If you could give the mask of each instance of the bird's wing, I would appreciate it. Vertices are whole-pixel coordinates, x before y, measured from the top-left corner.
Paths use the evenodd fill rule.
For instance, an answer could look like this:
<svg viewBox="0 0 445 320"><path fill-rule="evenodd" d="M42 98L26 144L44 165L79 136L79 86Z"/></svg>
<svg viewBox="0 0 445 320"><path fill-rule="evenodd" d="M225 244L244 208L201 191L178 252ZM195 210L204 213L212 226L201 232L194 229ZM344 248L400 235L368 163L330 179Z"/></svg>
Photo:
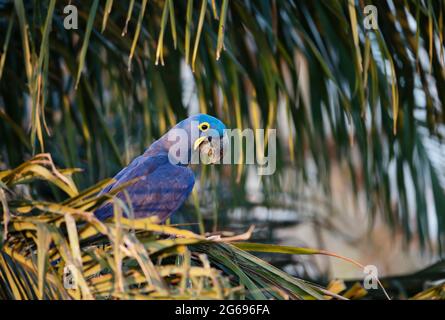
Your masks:
<svg viewBox="0 0 445 320"><path fill-rule="evenodd" d="M165 163L166 159L164 156L145 157L142 155L135 158L131 163L116 174L113 178L115 182L109 185L102 190L100 194L108 193L117 186L125 182L127 182L142 175L148 175L153 171L160 165Z"/></svg>
<svg viewBox="0 0 445 320"><path fill-rule="evenodd" d="M156 215L163 221L180 207L185 201L193 188L194 182L194 174L188 167L175 165L169 163L167 154L148 157L138 157L132 163L117 174L115 178L117 181L103 190L102 192L108 192L118 186L135 178L139 178L139 180L125 188L130 198L135 218L141 218ZM109 203L98 209L95 213L99 219L104 220L112 216L113 212L112 204ZM117 196L124 201L126 201L124 194L121 191Z"/></svg>

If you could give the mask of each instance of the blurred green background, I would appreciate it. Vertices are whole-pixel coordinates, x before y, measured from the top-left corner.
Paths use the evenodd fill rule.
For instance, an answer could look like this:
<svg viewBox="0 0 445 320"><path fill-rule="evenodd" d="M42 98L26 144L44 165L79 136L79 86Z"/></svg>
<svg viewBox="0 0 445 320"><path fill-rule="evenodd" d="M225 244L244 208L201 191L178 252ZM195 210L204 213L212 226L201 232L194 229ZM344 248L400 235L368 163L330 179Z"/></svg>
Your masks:
<svg viewBox="0 0 445 320"><path fill-rule="evenodd" d="M440 260L445 250L445 149L443 145L445 88L444 35L443 20L445 0L333 1L278 0L264 1L224 0L53 1L0 0L0 169L15 167L37 153L49 151L58 167L83 168L83 173L74 175L75 182L82 189L113 175L177 122L194 113L201 112L217 116L230 128L276 128L278 132L278 167L275 175L258 177L253 166L242 165L195 168L200 177L196 190L187 206L173 218L173 223L191 223L194 231L243 231L251 224L256 224L255 241L324 248L354 257L366 264L376 264L383 276L411 273ZM333 263L324 259L265 256L274 264L295 275L312 279L363 276L340 262ZM64 6L74 4L78 11L78 29L68 30L64 28ZM378 30L364 28L364 7L373 4L378 11ZM46 198L61 200L64 196L60 191L43 186L33 191ZM441 264L434 274L439 278L444 277L444 268Z"/></svg>

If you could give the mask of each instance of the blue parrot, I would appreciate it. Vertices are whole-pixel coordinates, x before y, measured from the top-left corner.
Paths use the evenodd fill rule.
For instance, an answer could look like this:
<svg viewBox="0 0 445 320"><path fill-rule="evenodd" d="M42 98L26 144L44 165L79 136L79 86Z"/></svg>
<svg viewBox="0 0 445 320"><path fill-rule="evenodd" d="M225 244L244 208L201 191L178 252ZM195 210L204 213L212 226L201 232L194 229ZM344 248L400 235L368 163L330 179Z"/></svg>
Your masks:
<svg viewBox="0 0 445 320"><path fill-rule="evenodd" d="M180 122L168 132L148 147L144 153L136 158L126 167L119 172L114 178L115 182L103 189L100 194L106 193L123 184L136 178L136 182L125 188L130 197L135 219L156 216L163 222L171 215L179 209L192 191L195 181L194 172L187 166L190 162L192 152L200 148L201 144L206 141L210 143L215 134L223 138L226 127L219 119L205 114L196 114ZM186 147L187 159L178 163L169 158L169 150L177 141L171 141L169 134L173 129L180 129L188 135L188 142ZM113 216L113 203L107 203L95 211L96 217L101 220L105 220ZM126 202L124 193L120 191L116 196ZM199 132L195 138L192 132Z"/></svg>

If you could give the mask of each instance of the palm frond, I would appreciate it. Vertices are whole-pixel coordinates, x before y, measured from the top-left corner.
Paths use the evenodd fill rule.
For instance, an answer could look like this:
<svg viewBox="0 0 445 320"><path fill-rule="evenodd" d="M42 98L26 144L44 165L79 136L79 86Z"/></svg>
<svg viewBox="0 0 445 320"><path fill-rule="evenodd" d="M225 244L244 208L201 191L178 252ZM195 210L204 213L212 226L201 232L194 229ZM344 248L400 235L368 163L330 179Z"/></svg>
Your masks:
<svg viewBox="0 0 445 320"><path fill-rule="evenodd" d="M115 216L113 221L104 223L95 218L93 211L105 201L113 201L112 194L98 194L102 187L111 181L105 181L79 193L72 183L71 176L72 170L57 170L48 155L38 155L31 160L14 169L0 172L1 190L4 218L0 220L5 232L0 252L0 296L4 299L173 299L224 299L233 298L264 299L268 298L283 299L321 299L339 297L320 286L293 277L262 260L228 243L210 241L193 232L166 225L159 225L154 218L131 220L122 217L122 210L129 210L124 203L115 202ZM70 184L72 193L69 199L59 203L29 198L16 191L19 184L31 188L36 179L42 179L64 190ZM67 283L67 274L73 276L74 284ZM42 176L41 172L51 172L50 176Z"/></svg>

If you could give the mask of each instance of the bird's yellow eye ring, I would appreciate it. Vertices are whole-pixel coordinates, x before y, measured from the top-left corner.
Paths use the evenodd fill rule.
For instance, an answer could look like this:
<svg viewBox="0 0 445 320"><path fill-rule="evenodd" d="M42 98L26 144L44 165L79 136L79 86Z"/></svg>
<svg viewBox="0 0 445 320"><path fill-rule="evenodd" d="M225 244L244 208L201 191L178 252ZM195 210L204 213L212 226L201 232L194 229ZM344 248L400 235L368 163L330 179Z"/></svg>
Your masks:
<svg viewBox="0 0 445 320"><path fill-rule="evenodd" d="M207 131L210 127L209 123L207 122L203 122L199 124L198 128L203 132Z"/></svg>

